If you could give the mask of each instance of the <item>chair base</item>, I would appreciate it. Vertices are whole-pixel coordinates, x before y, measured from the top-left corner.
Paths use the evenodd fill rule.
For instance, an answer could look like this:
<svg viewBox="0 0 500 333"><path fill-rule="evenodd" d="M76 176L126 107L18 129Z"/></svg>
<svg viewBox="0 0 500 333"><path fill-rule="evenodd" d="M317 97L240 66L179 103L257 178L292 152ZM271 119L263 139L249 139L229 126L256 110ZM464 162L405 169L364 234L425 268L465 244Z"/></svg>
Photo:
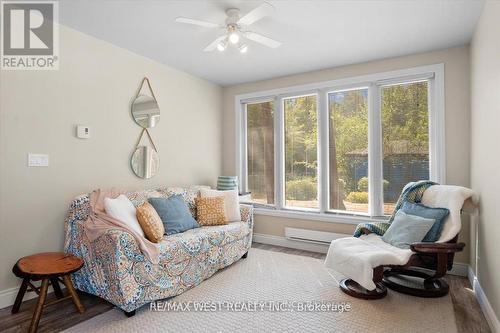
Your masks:
<svg viewBox="0 0 500 333"><path fill-rule="evenodd" d="M393 268L388 270L384 271L384 276L382 282L386 287L397 292L423 298L433 298L442 297L448 294L449 290L449 285L442 279L434 277L420 270L408 269L395 269ZM398 276L405 276L423 279L423 286L422 288L406 286L399 283L390 277L396 277Z"/></svg>
<svg viewBox="0 0 500 333"><path fill-rule="evenodd" d="M348 295L353 297L362 299L367 300L381 299L387 295L387 288L381 283L376 283L376 289L371 291L364 288L358 284L358 283L351 279L344 279L340 281L339 286L342 291Z"/></svg>

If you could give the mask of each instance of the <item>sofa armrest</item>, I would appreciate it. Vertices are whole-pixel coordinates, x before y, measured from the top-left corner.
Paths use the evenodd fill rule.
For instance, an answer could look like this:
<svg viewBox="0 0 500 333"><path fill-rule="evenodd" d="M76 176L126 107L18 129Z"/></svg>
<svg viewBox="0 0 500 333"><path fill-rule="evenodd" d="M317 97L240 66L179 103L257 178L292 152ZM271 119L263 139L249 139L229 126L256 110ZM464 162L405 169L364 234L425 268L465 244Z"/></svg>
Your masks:
<svg viewBox="0 0 500 333"><path fill-rule="evenodd" d="M462 251L465 246L465 243L440 243L422 242L417 243L410 244L410 249L414 252L420 253L435 254L445 254L458 252Z"/></svg>
<svg viewBox="0 0 500 333"><path fill-rule="evenodd" d="M251 205L240 204L240 210L241 218L242 222L246 222L248 225L250 230L253 230L253 206Z"/></svg>
<svg viewBox="0 0 500 333"><path fill-rule="evenodd" d="M133 236L125 231L117 229L113 229L106 232L91 242L86 236L83 229L76 243L71 248L70 254L76 250L85 263L82 269L72 274L73 283L77 289L103 298L127 311L133 311L135 302L135 293L138 289L138 285L133 283L134 277L133 278L134 267L141 263L145 264L149 261L143 254Z"/></svg>

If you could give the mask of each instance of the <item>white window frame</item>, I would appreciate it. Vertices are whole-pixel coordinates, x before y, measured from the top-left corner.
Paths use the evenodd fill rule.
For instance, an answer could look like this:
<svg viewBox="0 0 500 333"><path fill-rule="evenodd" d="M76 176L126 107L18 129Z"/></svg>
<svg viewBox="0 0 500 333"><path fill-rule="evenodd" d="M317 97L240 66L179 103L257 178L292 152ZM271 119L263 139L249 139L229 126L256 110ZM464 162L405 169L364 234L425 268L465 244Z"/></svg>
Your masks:
<svg viewBox="0 0 500 333"><path fill-rule="evenodd" d="M444 64L437 64L327 81L244 94L235 96L236 146L235 158L236 172L240 180L240 192L247 192L247 153L246 104L270 101L274 101L275 187L275 204L268 208L256 207L255 214L340 223L357 224L363 221L379 221L387 219L383 214L382 159L381 106L380 91L382 86L424 80L428 80L429 140L429 157L430 179L442 184L446 184L445 123L445 105ZM328 92L368 88L369 143L368 147L369 159L369 201L370 212L367 214L328 210L329 181L328 156L328 144L321 144L328 141L329 119ZM319 210L284 207L284 129L283 98L317 94L318 130L318 196Z"/></svg>

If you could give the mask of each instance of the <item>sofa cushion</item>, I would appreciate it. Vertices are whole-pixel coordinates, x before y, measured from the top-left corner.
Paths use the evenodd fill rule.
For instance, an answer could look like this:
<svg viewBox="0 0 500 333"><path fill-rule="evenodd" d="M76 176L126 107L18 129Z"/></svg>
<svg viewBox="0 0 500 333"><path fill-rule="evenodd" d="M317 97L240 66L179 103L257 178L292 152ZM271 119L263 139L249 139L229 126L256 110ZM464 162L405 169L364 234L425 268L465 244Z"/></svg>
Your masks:
<svg viewBox="0 0 500 333"><path fill-rule="evenodd" d="M200 189L210 189L209 186L198 185L194 185L187 188L179 187L166 187L158 189L161 194L161 196L167 198L176 195L181 195L188 207L193 217L196 218L196 211L195 198L200 196Z"/></svg>
<svg viewBox="0 0 500 333"><path fill-rule="evenodd" d="M164 226L160 217L157 213L153 206L150 203L146 202L137 208L137 218L140 225L145 234L146 238L152 242L157 243L162 239L165 232Z"/></svg>
<svg viewBox="0 0 500 333"><path fill-rule="evenodd" d="M222 225L227 224L227 221L224 206L224 197L214 197L212 198L195 198L195 201L197 209L197 221L200 225L204 226L215 225Z"/></svg>
<svg viewBox="0 0 500 333"><path fill-rule="evenodd" d="M200 227L191 214L186 203L181 195L174 195L168 198L149 198L148 201L155 209L162 221L167 235L170 235L183 232L187 230Z"/></svg>
<svg viewBox="0 0 500 333"><path fill-rule="evenodd" d="M228 221L233 222L241 221L241 216L239 206L238 190L221 191L208 189L201 189L200 194L202 198L207 197L223 197L224 199L225 214Z"/></svg>
<svg viewBox="0 0 500 333"><path fill-rule="evenodd" d="M174 264L188 260L193 256L196 256L203 252L209 252L213 250L236 242L248 236L250 229L248 223L242 222L233 222L225 225L211 226L202 226L198 228L188 230L182 233L165 236L160 243L160 262L168 261ZM220 253L214 253L213 256L220 256Z"/></svg>
<svg viewBox="0 0 500 333"><path fill-rule="evenodd" d="M128 227L136 232L143 237L145 236L143 231L137 219L136 214L136 209L132 203L125 195L121 194L116 199L108 198L104 198L104 204L105 210L107 214L115 219L120 221L127 225Z"/></svg>

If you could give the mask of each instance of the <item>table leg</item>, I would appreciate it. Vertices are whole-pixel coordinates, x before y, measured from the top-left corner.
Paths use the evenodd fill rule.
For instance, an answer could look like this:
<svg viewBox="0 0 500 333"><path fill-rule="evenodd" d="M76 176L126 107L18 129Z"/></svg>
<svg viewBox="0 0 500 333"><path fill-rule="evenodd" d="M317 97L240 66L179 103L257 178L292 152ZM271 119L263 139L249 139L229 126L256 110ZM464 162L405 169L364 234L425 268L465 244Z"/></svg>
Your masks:
<svg viewBox="0 0 500 333"><path fill-rule="evenodd" d="M33 333L37 331L37 329L43 309L44 304L49 284L49 279L45 278L44 277L41 284L40 291L37 303L34 314L33 315L29 329L29 333Z"/></svg>
<svg viewBox="0 0 500 333"><path fill-rule="evenodd" d="M63 297L63 293L62 292L57 278L51 278L50 280L56 296L59 299Z"/></svg>
<svg viewBox="0 0 500 333"><path fill-rule="evenodd" d="M84 306L81 303L77 293L76 292L72 284L72 282L69 275L64 275L62 278L67 289L73 300L74 304L77 309L79 313L83 313L85 310Z"/></svg>
<svg viewBox="0 0 500 333"><path fill-rule="evenodd" d="M18 312L20 308L23 298L26 292L28 286L29 278L24 278L22 282L21 286L19 290L13 306L11 310L11 313L14 314Z"/></svg>

